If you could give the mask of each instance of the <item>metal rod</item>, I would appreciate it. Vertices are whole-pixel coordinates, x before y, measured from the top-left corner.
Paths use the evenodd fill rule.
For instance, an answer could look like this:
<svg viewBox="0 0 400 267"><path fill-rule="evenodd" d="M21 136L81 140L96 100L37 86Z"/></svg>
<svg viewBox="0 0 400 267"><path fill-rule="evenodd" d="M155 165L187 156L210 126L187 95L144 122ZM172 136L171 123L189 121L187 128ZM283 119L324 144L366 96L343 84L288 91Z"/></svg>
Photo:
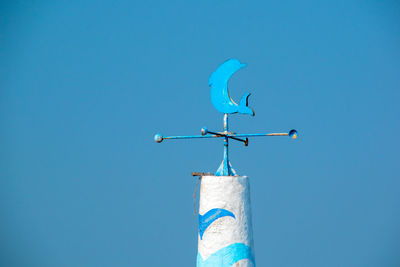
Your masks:
<svg viewBox="0 0 400 267"><path fill-rule="evenodd" d="M229 136L240 137L251 137L268 136L287 136L290 134L288 133L269 133L267 134L229 134Z"/></svg>
<svg viewBox="0 0 400 267"><path fill-rule="evenodd" d="M222 137L224 136L216 135L195 135L191 136L171 136L163 137L163 139L185 139L202 138L211 138Z"/></svg>
<svg viewBox="0 0 400 267"><path fill-rule="evenodd" d="M227 137L241 142L246 143L244 144L248 143L248 140L241 139L230 135L229 134L221 133L214 132L208 131L208 133L213 134L217 136L223 137Z"/></svg>
<svg viewBox="0 0 400 267"><path fill-rule="evenodd" d="M229 138L239 141L244 142L246 141L237 137L251 137L270 136L287 136L290 134L286 133L279 133L259 134L242 134L222 133L218 133L209 131L208 133L212 134L210 135L202 135L182 136L169 136L163 137L164 141L166 139L186 139L205 138L216 138L220 137Z"/></svg>
<svg viewBox="0 0 400 267"><path fill-rule="evenodd" d="M222 137L226 136L226 134L225 133L221 133L208 131L207 133L208 133Z"/></svg>
<svg viewBox="0 0 400 267"><path fill-rule="evenodd" d="M224 124L223 127L225 135L224 142L224 150L223 165L224 163L223 170L223 175L227 176L230 175L229 167L229 153L228 149L229 143L228 137L226 135L228 132L229 127L228 126L228 115L229 114L225 113L223 119Z"/></svg>
<svg viewBox="0 0 400 267"><path fill-rule="evenodd" d="M246 141L247 137L246 139L242 139L235 137L227 135L227 137L238 141L242 142L246 144L248 141L247 139Z"/></svg>

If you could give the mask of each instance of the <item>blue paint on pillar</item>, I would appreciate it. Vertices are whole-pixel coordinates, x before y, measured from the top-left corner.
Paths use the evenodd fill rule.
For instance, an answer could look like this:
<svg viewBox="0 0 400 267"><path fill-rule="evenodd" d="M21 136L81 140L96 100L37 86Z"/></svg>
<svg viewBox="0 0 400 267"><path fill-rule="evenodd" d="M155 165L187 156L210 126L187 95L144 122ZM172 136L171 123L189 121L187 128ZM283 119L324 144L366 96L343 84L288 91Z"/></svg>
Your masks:
<svg viewBox="0 0 400 267"><path fill-rule="evenodd" d="M248 259L252 262L254 267L255 267L255 262L253 254L250 247L242 243L235 243L230 245L219 250L210 256L205 260L201 256L198 252L197 261L197 267L230 267L239 261L244 259Z"/></svg>
<svg viewBox="0 0 400 267"><path fill-rule="evenodd" d="M231 212L225 209L221 209L217 208L218 209L212 209L207 212L203 215L199 215L199 233L201 240L202 238L204 233L209 226L216 220L222 217L229 216L234 217L232 218L236 219L235 215Z"/></svg>

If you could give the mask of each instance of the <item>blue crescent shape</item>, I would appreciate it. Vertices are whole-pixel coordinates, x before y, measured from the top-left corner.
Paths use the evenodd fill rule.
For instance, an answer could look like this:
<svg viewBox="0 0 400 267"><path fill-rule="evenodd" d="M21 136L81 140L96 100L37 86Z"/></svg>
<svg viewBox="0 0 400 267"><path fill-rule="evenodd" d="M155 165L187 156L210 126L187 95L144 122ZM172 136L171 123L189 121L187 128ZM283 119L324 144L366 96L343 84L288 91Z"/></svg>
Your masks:
<svg viewBox="0 0 400 267"><path fill-rule="evenodd" d="M219 66L216 71L211 74L209 81L209 85L211 88L211 99L212 103L217 110L223 113L232 114L234 113L247 114L254 116L255 114L253 109L248 106L248 99L251 94L249 93L245 94L241 99L239 105L234 102L230 96L227 85L230 78L233 74L242 68L246 66L246 64L242 64L236 59L229 59Z"/></svg>
<svg viewBox="0 0 400 267"><path fill-rule="evenodd" d="M242 243L235 243L230 245L219 250L210 256L205 260L201 256L198 252L197 261L197 267L213 267L217 266L222 267L230 267L237 262L243 259L249 259L255 267L255 262L253 254L249 246Z"/></svg>
<svg viewBox="0 0 400 267"><path fill-rule="evenodd" d="M236 220L235 215L231 212L225 209L222 209L218 208L216 209L212 209L207 212L203 215L199 215L199 230L200 238L202 239L204 233L209 226L216 220L222 217L229 216L233 217Z"/></svg>

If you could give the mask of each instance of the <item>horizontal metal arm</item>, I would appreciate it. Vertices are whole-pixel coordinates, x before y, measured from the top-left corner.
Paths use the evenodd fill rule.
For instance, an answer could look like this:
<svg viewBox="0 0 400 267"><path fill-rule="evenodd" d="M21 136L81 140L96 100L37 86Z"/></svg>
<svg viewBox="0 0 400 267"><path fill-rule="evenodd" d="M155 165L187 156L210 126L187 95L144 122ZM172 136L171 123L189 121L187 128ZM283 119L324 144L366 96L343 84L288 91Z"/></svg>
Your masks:
<svg viewBox="0 0 400 267"><path fill-rule="evenodd" d="M204 138L213 138L222 137L224 136L216 135L201 135L183 136L167 136L165 137L160 134L156 134L154 137L154 139L157 143L161 143L163 140L168 139L187 139Z"/></svg>
<svg viewBox="0 0 400 267"><path fill-rule="evenodd" d="M268 133L266 134L228 134L228 136L241 137L251 137L268 136L287 136L290 134L286 133Z"/></svg>
<svg viewBox="0 0 400 267"><path fill-rule="evenodd" d="M294 128L287 133L275 133L257 134L236 134L232 133L232 136L239 137L251 137L268 136L288 136L293 139L295 139L298 137L298 133Z"/></svg>
<svg viewBox="0 0 400 267"><path fill-rule="evenodd" d="M194 135L192 136L167 136L162 138L165 139L185 139L202 138L208 138L223 137L222 135Z"/></svg>
<svg viewBox="0 0 400 267"><path fill-rule="evenodd" d="M288 133L275 133L253 134L242 134L218 132L211 132L204 128L203 130L202 128L202 135L180 136L168 136L164 137L160 134L156 134L154 138L157 143L161 142L165 139L185 139L206 138L211 138L228 137L228 138L243 142L247 147L248 143L248 137L252 137L273 136L289 136L294 139L297 138L297 132L296 130L292 130ZM246 139L242 139L238 137L246 137Z"/></svg>

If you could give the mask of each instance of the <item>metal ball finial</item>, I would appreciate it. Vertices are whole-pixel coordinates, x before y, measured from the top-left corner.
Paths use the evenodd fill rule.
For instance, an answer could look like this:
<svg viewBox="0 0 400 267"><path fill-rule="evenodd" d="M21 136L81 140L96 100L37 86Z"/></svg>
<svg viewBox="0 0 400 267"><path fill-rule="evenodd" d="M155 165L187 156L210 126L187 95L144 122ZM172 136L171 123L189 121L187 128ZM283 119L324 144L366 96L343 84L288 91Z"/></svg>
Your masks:
<svg viewBox="0 0 400 267"><path fill-rule="evenodd" d="M163 136L160 134L156 134L154 137L155 142L160 143L163 141Z"/></svg>
<svg viewBox="0 0 400 267"><path fill-rule="evenodd" d="M298 134L296 130L292 129L289 133L289 135L292 139L296 139L298 136Z"/></svg>
<svg viewBox="0 0 400 267"><path fill-rule="evenodd" d="M206 127L202 127L204 128L201 128L201 135L203 136L207 134L208 133L208 129Z"/></svg>

